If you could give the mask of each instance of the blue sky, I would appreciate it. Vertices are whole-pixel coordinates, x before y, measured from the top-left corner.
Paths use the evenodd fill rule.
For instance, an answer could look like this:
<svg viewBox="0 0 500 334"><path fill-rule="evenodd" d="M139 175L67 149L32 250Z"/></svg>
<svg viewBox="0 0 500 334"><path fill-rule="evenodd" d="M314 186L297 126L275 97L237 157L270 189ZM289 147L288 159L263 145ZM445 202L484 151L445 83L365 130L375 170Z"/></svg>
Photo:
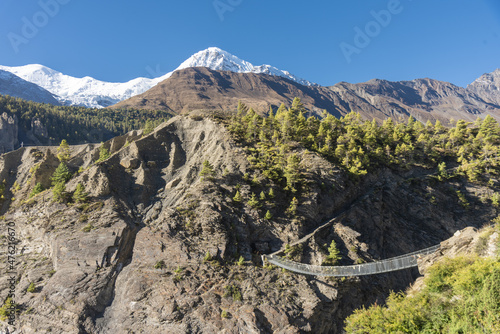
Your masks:
<svg viewBox="0 0 500 334"><path fill-rule="evenodd" d="M188 0L149 0L135 1L123 0L0 0L0 64L12 66L39 63L73 76L81 77L87 75L106 81L126 81L139 76L152 77L171 71L192 54L211 46L217 46L256 65L269 64L319 84L330 85L343 81L355 83L377 78L392 80L409 80L422 77L429 77L465 86L484 73L500 67L500 2L496 0L338 0L334 1ZM27 28L32 23L37 31Z"/></svg>

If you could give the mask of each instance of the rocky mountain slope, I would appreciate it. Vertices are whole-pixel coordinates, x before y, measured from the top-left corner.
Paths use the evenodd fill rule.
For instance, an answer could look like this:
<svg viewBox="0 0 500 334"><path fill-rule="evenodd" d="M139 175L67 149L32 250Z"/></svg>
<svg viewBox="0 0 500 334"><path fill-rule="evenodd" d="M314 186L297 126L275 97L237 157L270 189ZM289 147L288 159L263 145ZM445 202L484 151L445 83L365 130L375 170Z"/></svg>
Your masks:
<svg viewBox="0 0 500 334"><path fill-rule="evenodd" d="M166 110L180 114L199 109L218 110L233 110L239 100L258 109L268 111L270 106L279 106L282 101L291 101L295 97L300 97L304 104L317 113L321 113L323 109L336 111L336 106L328 98L323 88L312 86L304 86L292 81L280 77L263 74L247 73L243 74L230 71L222 71L214 70L204 67L188 68L174 72L171 77L144 93L114 105L112 108L129 108L135 105L141 109Z"/></svg>
<svg viewBox="0 0 500 334"><path fill-rule="evenodd" d="M7 95L37 102L42 103L48 103L56 105L59 105L59 102L54 98L53 94L39 86L28 81L24 80L17 76L9 72L0 69L0 95Z"/></svg>
<svg viewBox="0 0 500 334"><path fill-rule="evenodd" d="M49 188L51 176L59 164L55 147L29 147L0 156L0 179L4 180L0 214L5 223L0 225L2 236L12 230L18 243L13 267L18 315L16 326L26 333L44 332L61 333L127 333L131 332L204 333L236 332L255 333L340 333L345 317L355 308L381 300L392 290L404 289L418 274L413 270L369 277L332 280L302 276L263 266L259 255L277 250L313 230L326 220L337 217L337 223L316 236L305 246L303 260L317 263L324 255L324 246L335 240L341 252L343 264L379 259L402 254L439 243L466 226L480 226L497 215L496 209L479 198L490 195L491 189L459 179L448 182L437 182L428 176L435 171L417 167L406 170L383 168L359 181L352 180L345 172L321 157L298 146L291 148L301 156L309 190L298 198L297 217L281 214L291 201L290 195L276 187L274 199L263 201L274 214L272 218L264 219L263 210L246 204L251 193L269 192L269 187L250 166L245 149L234 141L218 117L211 119L193 115L189 117L179 116L160 126L147 136L135 131L103 143L112 155L99 163L100 147L92 144L70 147L68 165L75 174L65 187L70 196L81 183L89 194L88 203L54 203L50 189L29 198L36 184ZM9 238L1 238L2 271L6 268ZM0 299L5 300L10 287L7 275L0 278ZM213 166L214 176L201 178L200 173L206 160ZM467 209L453 195L459 188L469 203ZM234 201L237 190L246 201ZM2 321L2 331L9 326Z"/></svg>
<svg viewBox="0 0 500 334"><path fill-rule="evenodd" d="M479 96L485 101L492 104L496 105L500 105L500 68L490 73L487 73L483 75L472 83L473 84L468 85L467 89L475 93Z"/></svg>
<svg viewBox="0 0 500 334"><path fill-rule="evenodd" d="M276 109L283 100L290 105L294 97L300 97L307 109L316 114L320 114L324 110L338 117L353 111L359 112L364 118L382 120L391 117L397 119L407 119L410 115L422 122L439 120L444 124L448 124L451 119L462 119L471 121L489 114L500 120L500 105L493 100L482 95L484 88L466 89L448 83L430 79L419 79L410 81L392 82L381 80L372 80L365 83L353 84L342 82L330 87L304 86L281 77L258 74L237 73L226 71L216 71L206 68L189 68L174 73L171 77L144 93L119 103L113 107L125 107L167 110L177 113L182 113L198 109L212 109L233 110L238 100L254 106L261 112L267 112L270 106ZM493 82L489 85L490 91L494 91L493 87L499 90L497 83Z"/></svg>

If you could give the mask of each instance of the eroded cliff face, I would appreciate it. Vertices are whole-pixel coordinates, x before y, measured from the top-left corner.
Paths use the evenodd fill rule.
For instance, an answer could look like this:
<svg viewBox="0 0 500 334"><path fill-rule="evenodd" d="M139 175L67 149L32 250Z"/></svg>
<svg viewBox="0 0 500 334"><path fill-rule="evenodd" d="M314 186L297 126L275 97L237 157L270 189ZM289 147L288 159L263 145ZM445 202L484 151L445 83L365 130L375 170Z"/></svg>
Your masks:
<svg viewBox="0 0 500 334"><path fill-rule="evenodd" d="M11 151L18 145L18 121L16 116L10 116L4 112L0 117L0 153L3 153Z"/></svg>
<svg viewBox="0 0 500 334"><path fill-rule="evenodd" d="M105 161L98 163L99 145L72 146L68 165L76 174L65 187L70 194L80 182L89 193L90 201L85 204L54 203L50 189L29 199L35 183L50 187L50 177L59 164L55 147L25 148L0 156L0 179L6 181L1 213L6 224L0 224L2 236L7 234L7 224L14 226L18 241L15 266L16 302L20 307L16 327L23 333L138 333L142 332L159 333L340 333L344 319L353 309L385 298L390 291L404 288L418 276L416 269L363 278L327 279L308 277L262 266L260 254L275 251L313 230L323 222L338 215L336 223L311 238L298 256L300 261L319 264L325 256L324 246L335 240L341 251L343 265L359 260L368 261L398 255L436 244L468 225L479 226L496 215L495 210L477 199L491 190L458 181L444 184L427 177L433 171L418 169L403 172L383 170L358 182L353 182L340 170L315 154L293 147L302 157L302 167L308 181L307 190L300 196L296 217L288 217L283 212L290 202L291 196L276 187L275 198L263 201L261 209L253 209L245 203L252 192L268 191L270 186L257 176L256 183L243 149L233 142L223 126L210 119L176 117L144 137L141 132L133 132L104 143L113 155ZM204 161L209 161L216 171L213 180L199 176ZM463 209L454 195L459 188L470 201L469 209ZM0 298L7 298L9 279L3 275L0 279ZM7 239L3 237L1 246L2 266L6 264ZM240 203L233 200L237 188L245 200ZM263 218L267 208L274 214L270 221ZM26 291L32 281L36 287L35 293Z"/></svg>

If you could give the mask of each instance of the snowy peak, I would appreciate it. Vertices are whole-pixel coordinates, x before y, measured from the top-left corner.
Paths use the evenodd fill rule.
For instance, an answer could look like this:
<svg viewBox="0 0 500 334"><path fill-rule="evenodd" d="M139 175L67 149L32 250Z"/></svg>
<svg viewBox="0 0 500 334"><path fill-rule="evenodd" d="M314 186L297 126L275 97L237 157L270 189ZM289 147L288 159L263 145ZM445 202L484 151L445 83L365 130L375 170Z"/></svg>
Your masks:
<svg viewBox="0 0 500 334"><path fill-rule="evenodd" d="M230 71L238 73L252 72L254 66L250 63L240 59L237 57L227 52L215 47L212 47L205 50L198 52L190 57L179 66L176 70L178 70L193 67L206 67L213 70Z"/></svg>
<svg viewBox="0 0 500 334"><path fill-rule="evenodd" d="M286 71L280 70L275 67L268 65L264 65L256 66L229 53L217 47L211 47L195 54L182 63L176 70L178 70L193 67L206 67L214 70L229 71L237 73L261 73L270 75L283 77L304 85L311 86L316 86L318 85L295 76Z"/></svg>
<svg viewBox="0 0 500 334"><path fill-rule="evenodd" d="M0 70L12 73L25 80L41 87L53 94L62 105L76 105L97 108L107 107L134 96L143 93L162 81L169 78L173 72L168 73L160 77L152 79L140 77L124 83L115 83L101 81L88 76L81 78L72 77L42 65L35 64L15 67L0 66ZM262 73L270 75L283 77L307 86L317 86L315 84L269 65L256 66L216 47L212 47L196 53L183 62L176 70L194 67L206 67L214 70L229 71L239 73Z"/></svg>
<svg viewBox="0 0 500 334"><path fill-rule="evenodd" d="M113 83L101 81L87 76L82 78L78 78L69 76L42 65L34 64L15 67L0 66L0 70L8 71L18 76L23 79L39 86L54 94L59 102L64 105L76 105L95 108L100 108L109 106L128 98L142 93L149 89L158 83L158 79L137 78L124 83Z"/></svg>
<svg viewBox="0 0 500 334"><path fill-rule="evenodd" d="M52 94L48 91L37 85L23 79L12 73L0 69L0 95L7 95L37 102L44 103L49 103L59 105L59 103Z"/></svg>

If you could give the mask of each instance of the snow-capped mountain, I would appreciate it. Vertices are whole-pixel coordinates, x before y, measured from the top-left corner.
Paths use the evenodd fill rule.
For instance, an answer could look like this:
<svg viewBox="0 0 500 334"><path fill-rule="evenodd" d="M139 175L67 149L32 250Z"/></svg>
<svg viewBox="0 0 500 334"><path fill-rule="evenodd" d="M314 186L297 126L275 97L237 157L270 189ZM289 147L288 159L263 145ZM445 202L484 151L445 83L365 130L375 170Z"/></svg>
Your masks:
<svg viewBox="0 0 500 334"><path fill-rule="evenodd" d="M171 76L173 71L154 79L140 77L124 83L115 83L102 81L89 77L75 78L41 65L33 64L16 67L0 66L0 70L8 71L23 79L39 86L54 94L58 101L65 105L76 105L99 108L109 106L144 92ZM207 67L213 70L221 70L242 73L263 73L276 76L284 77L304 85L317 85L306 80L298 78L287 71L283 71L269 65L256 66L218 48L212 47L195 54L182 63L176 70L184 69L190 67Z"/></svg>
<svg viewBox="0 0 500 334"><path fill-rule="evenodd" d="M7 71L0 70L0 95L7 95L37 102L44 103L48 103L52 104L59 105L59 102L54 98L53 94L37 85L22 79L14 74Z"/></svg>
<svg viewBox="0 0 500 334"><path fill-rule="evenodd" d="M297 77L291 74L287 71L279 70L278 68L268 65L255 66L250 63L239 58L227 52L215 47L212 47L195 54L182 63L176 70L192 67L207 67L213 70L229 71L239 73L262 73L286 78L306 86L314 86L318 85L311 82Z"/></svg>
<svg viewBox="0 0 500 334"><path fill-rule="evenodd" d="M152 87L162 80L161 78L154 79L142 78L137 78L124 83L113 83L101 81L90 77L76 78L51 69L42 65L34 64L15 67L0 66L0 70L8 71L20 77L45 89L55 95L58 101L64 105L77 105L97 108L109 106L122 100L144 92Z"/></svg>

